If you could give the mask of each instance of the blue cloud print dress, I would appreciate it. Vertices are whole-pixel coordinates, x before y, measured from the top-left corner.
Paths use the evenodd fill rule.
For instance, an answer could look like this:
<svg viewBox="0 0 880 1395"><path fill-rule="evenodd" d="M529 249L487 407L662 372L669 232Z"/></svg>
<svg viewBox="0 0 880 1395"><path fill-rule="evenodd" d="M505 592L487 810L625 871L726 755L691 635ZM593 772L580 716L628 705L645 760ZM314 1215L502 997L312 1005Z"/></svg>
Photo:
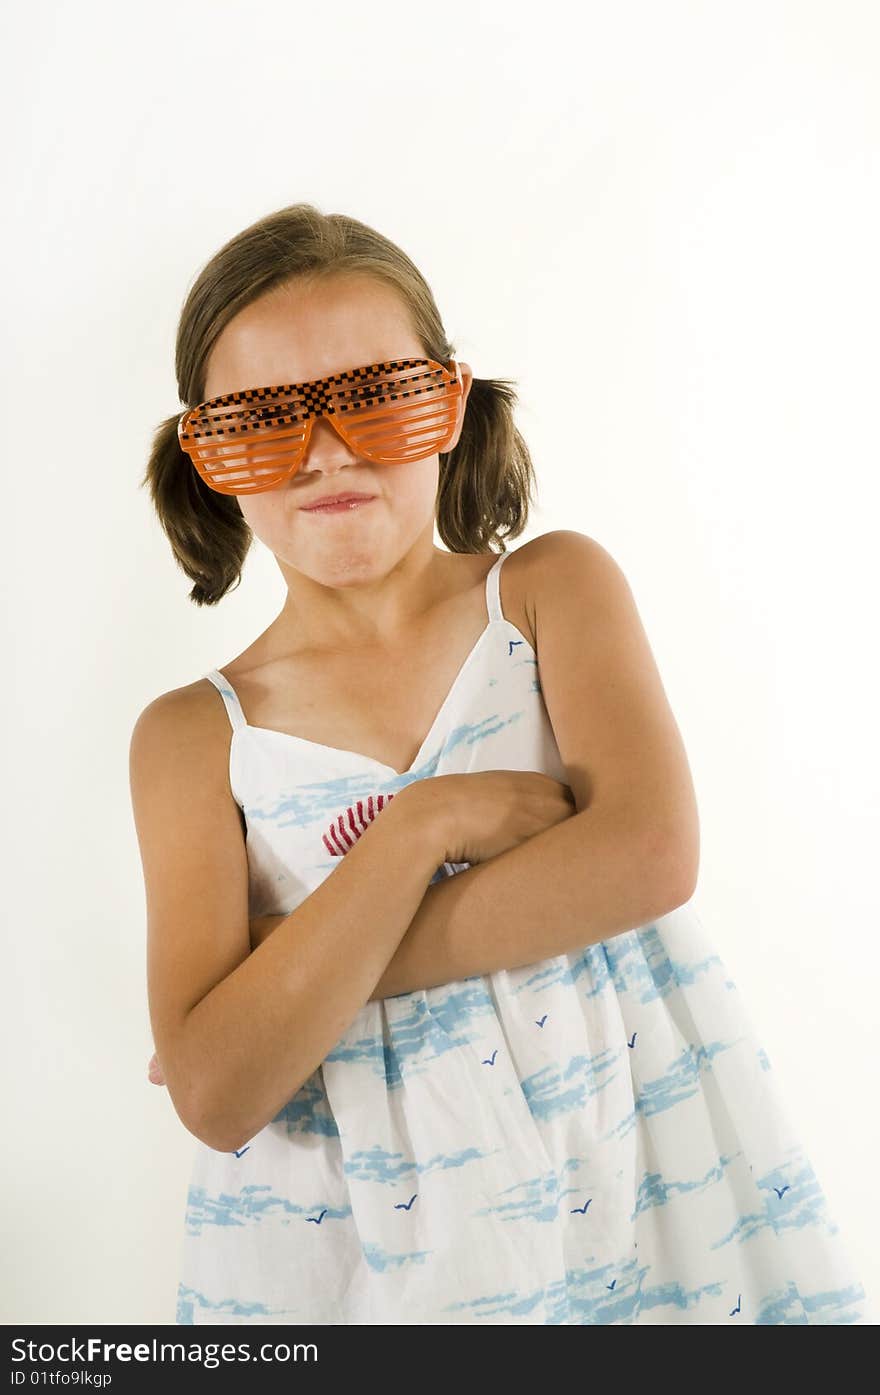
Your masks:
<svg viewBox="0 0 880 1395"><path fill-rule="evenodd" d="M178 1324L849 1324L875 1321L812 1166L796 1136L737 988L689 904L627 932L542 962L365 1003L330 1053L280 1112L237 1152L217 1152L198 1141L187 1197L176 1318ZM218 669L210 673L231 719L230 780L246 820L250 916L289 913L316 889L396 790L416 779L488 769L534 770L567 780L540 689L536 651L502 612L498 585L503 553L486 576L488 624L468 655L409 770L400 774L372 758L248 724L233 688ZM468 866L443 864L433 881Z"/></svg>

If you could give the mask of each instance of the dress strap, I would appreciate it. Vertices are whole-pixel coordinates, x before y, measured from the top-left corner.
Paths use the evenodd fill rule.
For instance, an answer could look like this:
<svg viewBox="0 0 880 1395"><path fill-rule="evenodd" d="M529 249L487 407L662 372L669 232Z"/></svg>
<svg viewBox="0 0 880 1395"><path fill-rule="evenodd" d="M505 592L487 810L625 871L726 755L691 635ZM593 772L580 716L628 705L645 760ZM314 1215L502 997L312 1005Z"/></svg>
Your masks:
<svg viewBox="0 0 880 1395"><path fill-rule="evenodd" d="M486 601L490 621L503 621L505 618L501 607L499 581L501 568L509 553L505 552L500 555L489 571L486 580Z"/></svg>
<svg viewBox="0 0 880 1395"><path fill-rule="evenodd" d="M238 729L248 726L238 697L230 683L220 671L215 669L210 671L204 675L216 686L222 698L233 729Z"/></svg>

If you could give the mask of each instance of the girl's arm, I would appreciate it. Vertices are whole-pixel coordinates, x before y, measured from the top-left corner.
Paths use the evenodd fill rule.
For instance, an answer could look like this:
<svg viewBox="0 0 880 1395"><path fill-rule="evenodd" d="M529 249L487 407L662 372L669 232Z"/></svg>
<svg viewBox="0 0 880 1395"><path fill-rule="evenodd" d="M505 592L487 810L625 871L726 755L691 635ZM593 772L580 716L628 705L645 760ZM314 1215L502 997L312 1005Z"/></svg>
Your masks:
<svg viewBox="0 0 880 1395"><path fill-rule="evenodd" d="M189 695L175 692L158 700L141 714L132 736L130 762L133 807L144 869L147 906L147 967L151 1025L162 1068L178 1116L191 1133L216 1151L234 1151L271 1121L320 1064L363 1007L416 910L445 852L446 826L437 824L437 808L405 787L379 813L330 876L251 952L247 912L247 863L237 807L227 787L227 762L218 758L218 741Z"/></svg>
<svg viewBox="0 0 880 1395"><path fill-rule="evenodd" d="M686 902L694 888L679 878L674 858L646 832L612 812L585 810L493 858L429 886L408 929L370 996L376 999L526 965L580 949L645 924Z"/></svg>
<svg viewBox="0 0 880 1395"><path fill-rule="evenodd" d="M630 823L587 809L545 830L512 849L439 882L428 885L411 922L369 997L375 1000L536 962L543 958L576 950L648 922L685 902L694 888L676 877L674 859L665 855L665 847ZM250 920L250 934L253 950L272 937L289 917L275 914ZM155 1055L148 1076L156 1085L165 1083Z"/></svg>
<svg viewBox="0 0 880 1395"><path fill-rule="evenodd" d="M374 1000L530 964L547 957L572 952L653 920L687 901L695 888L677 875L674 861L662 844L620 816L587 809L531 838L515 848L428 886L407 930L369 997ZM284 917L270 916L251 921L252 943L260 943L271 936Z"/></svg>
<svg viewBox="0 0 880 1395"><path fill-rule="evenodd" d="M251 918L249 922L249 928L251 952L264 942L275 929L287 919L287 915L280 914ZM157 1055L155 1051L148 1064L148 1077L152 1084L161 1086L167 1083Z"/></svg>

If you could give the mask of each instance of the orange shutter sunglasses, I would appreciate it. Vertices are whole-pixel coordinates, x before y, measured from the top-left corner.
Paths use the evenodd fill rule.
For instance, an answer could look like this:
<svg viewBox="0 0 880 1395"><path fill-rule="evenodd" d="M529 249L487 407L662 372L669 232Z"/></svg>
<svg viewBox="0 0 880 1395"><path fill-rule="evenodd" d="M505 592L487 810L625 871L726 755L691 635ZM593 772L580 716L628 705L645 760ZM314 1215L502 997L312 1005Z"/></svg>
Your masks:
<svg viewBox="0 0 880 1395"><path fill-rule="evenodd" d="M377 464L393 465L421 459L444 450L454 434L463 387L460 365L452 359L447 366L429 359L403 358L352 369L305 383L247 389L215 397L183 412L178 423L179 444L209 488L225 494L255 493L277 488L296 473L304 460L314 419L324 415L354 452Z"/></svg>

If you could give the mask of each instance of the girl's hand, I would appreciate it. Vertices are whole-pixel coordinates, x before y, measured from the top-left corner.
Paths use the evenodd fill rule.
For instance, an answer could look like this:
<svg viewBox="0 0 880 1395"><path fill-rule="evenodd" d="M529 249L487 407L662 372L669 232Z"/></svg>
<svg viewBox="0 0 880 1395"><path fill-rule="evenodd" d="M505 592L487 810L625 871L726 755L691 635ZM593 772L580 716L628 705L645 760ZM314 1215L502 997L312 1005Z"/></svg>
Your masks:
<svg viewBox="0 0 880 1395"><path fill-rule="evenodd" d="M280 915L273 915L253 918L249 922L251 951L257 948L286 916ZM158 1056L154 1053L148 1065L148 1078L152 1084L161 1086L167 1084L158 1060Z"/></svg>
<svg viewBox="0 0 880 1395"><path fill-rule="evenodd" d="M576 802L570 787L540 772L502 770L436 776L407 787L407 794L426 801L429 813L436 815L441 831L439 836L444 848L443 861L474 864L488 860L577 813Z"/></svg>

